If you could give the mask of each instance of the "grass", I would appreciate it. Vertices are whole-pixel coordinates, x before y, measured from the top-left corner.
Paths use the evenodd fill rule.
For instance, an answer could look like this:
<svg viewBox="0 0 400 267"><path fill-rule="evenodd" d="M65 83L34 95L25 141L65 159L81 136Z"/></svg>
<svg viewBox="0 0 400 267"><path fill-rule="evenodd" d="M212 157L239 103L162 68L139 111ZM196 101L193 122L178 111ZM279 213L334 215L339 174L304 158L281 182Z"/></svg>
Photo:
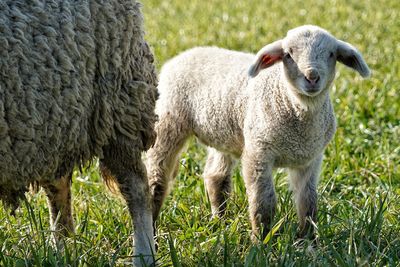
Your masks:
<svg viewBox="0 0 400 267"><path fill-rule="evenodd" d="M270 1L174 0L167 1L145 0L144 5L147 38L155 53L158 68L171 57L190 47L202 45L214 45L232 49L255 52L264 45L284 36L287 30L302 24L317 24L327 29L336 36L355 45L362 52L374 75L368 80L363 80L354 72L339 65L337 78L331 93L338 121L338 131L326 151L319 188L318 249L313 252L309 250L307 244L300 244L295 240L297 220L284 172L278 169L274 175L279 204L275 220L278 229L265 246L255 246L251 243L245 191L239 167L233 175L234 186L226 218L210 220L210 206L201 177L205 156L205 149L192 140L187 151L182 156L180 169L174 188L162 211L158 228L159 242L158 261L161 266L327 266L400 266L400 60L400 2L395 0L368 1L342 0L317 1L313 0ZM64 252L56 249L51 243L47 206L43 193L31 195L13 218L0 206L0 266L107 266L122 265L132 259L130 218L123 202L105 189L95 168L88 168L83 173L75 172L73 188L76 236L66 239Z"/></svg>

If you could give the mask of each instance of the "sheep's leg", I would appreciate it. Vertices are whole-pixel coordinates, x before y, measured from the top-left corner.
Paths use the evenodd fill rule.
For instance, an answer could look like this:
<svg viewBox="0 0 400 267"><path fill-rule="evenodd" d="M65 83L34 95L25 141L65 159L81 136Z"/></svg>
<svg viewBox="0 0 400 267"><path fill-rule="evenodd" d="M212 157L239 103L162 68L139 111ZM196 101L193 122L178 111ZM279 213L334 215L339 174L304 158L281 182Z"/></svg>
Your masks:
<svg viewBox="0 0 400 267"><path fill-rule="evenodd" d="M299 237L303 237L307 235L311 238L314 238L314 228L310 220L316 224L317 218L317 184L319 176L321 163L322 161L322 156L317 159L313 161L310 165L302 168L289 168L289 178L291 189L293 190L294 198L296 204L297 212L299 219Z"/></svg>
<svg viewBox="0 0 400 267"><path fill-rule="evenodd" d="M217 216L221 216L225 213L226 205L226 201L229 194L231 190L231 175L232 169L235 163L231 156L220 152L212 148L208 148L208 156L205 167L204 174L203 174L208 195L211 203L212 213L213 217Z"/></svg>
<svg viewBox="0 0 400 267"><path fill-rule="evenodd" d="M253 233L252 238L255 243L258 240L257 236L259 236L262 228L261 238L264 239L271 227L272 221L275 214L276 203L276 199L274 185L272 177L272 165L268 162L264 162L263 159L264 155L258 155L249 151L245 151L242 157L243 173L249 204L249 213L252 226L252 231Z"/></svg>
<svg viewBox="0 0 400 267"><path fill-rule="evenodd" d="M157 139L154 146L146 153L147 158L146 162L148 173L151 194L153 202L153 220L155 221L159 214L161 207L168 192L169 184L176 175L178 170L178 159L179 153L182 149L189 135L188 127L184 122L185 120L169 113L161 116L160 119L156 126Z"/></svg>
<svg viewBox="0 0 400 267"><path fill-rule="evenodd" d="M47 197L50 214L51 227L54 232L54 237L57 242L62 236L68 236L69 234L74 232L74 226L72 214L71 199L71 174L62 177L51 182L47 182L40 185L44 188Z"/></svg>
<svg viewBox="0 0 400 267"><path fill-rule="evenodd" d="M117 176L119 183L120 192L121 192L127 203L133 221L134 229L134 238L135 256L143 255L143 260L139 256L134 259L135 266L141 266L144 259L145 264L150 264L154 262L155 247L153 233L153 223L151 209L151 202L145 168L141 161L136 164L134 164L136 168L125 174Z"/></svg>
<svg viewBox="0 0 400 267"><path fill-rule="evenodd" d="M133 151L134 147L126 145L122 137L117 139L118 144L113 143L104 150L104 157L101 161L100 169L105 179L114 179L116 182L122 195L126 202L133 221L134 229L134 266L140 266L144 263L148 265L153 263L155 250L153 235L151 207L151 202L147 177L145 167L141 159L141 151Z"/></svg>

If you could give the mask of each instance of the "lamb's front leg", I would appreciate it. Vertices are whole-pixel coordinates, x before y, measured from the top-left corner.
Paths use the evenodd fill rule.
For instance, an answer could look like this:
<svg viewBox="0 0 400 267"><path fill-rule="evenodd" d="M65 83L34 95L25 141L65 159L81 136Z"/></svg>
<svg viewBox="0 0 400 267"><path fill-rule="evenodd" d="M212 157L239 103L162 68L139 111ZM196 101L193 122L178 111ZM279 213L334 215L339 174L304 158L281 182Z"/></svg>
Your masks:
<svg viewBox="0 0 400 267"><path fill-rule="evenodd" d="M294 194L294 200L296 204L297 212L299 219L299 237L303 237L307 235L313 239L314 237L314 229L312 222L316 223L317 219L317 186L320 170L322 159L322 154L308 165L304 167L296 168L289 168L289 180L291 188Z"/></svg>
<svg viewBox="0 0 400 267"><path fill-rule="evenodd" d="M276 203L276 199L274 185L272 177L272 164L264 160L264 155L258 154L253 151L245 151L242 157L243 173L249 204L249 210L252 227L252 239L255 243L262 227L261 237L263 240L271 228L272 221L275 214Z"/></svg>

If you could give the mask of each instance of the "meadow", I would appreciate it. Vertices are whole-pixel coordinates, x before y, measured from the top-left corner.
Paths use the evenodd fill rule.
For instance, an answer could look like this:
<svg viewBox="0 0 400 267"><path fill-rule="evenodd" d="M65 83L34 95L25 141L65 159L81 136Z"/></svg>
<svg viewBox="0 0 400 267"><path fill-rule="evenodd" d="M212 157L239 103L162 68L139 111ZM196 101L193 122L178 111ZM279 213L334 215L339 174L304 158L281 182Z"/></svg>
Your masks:
<svg viewBox="0 0 400 267"><path fill-rule="evenodd" d="M142 0L145 19L146 37L154 52L158 69L170 58L191 47L209 45L256 53L264 45L285 36L288 29L305 24L315 24L327 29L335 36L352 44L360 50L372 71L372 77L365 81L353 71L341 65L337 66L337 77L331 93L338 124L336 135L326 149L319 187L318 242L318 248L313 252L307 251L307 244L300 244L296 238L297 219L284 170L277 170L274 175L278 202L273 234L261 245L251 244L245 189L239 164L233 175L233 188L226 214L222 219L211 219L210 204L203 185L202 172L205 161L205 147L192 139L182 156L174 187L162 210L157 227L158 241L157 263L163 266L400 266L400 25L400 2L396 0L364 1L346 0L302 0L278 1L266 0L226 1ZM103 184L94 164L81 171L74 171L73 202L76 235L66 240L64 250L58 250L52 245L46 201L43 192L29 196L13 217L0 205L0 266L121 266L132 260L131 220L123 201L108 191Z"/></svg>

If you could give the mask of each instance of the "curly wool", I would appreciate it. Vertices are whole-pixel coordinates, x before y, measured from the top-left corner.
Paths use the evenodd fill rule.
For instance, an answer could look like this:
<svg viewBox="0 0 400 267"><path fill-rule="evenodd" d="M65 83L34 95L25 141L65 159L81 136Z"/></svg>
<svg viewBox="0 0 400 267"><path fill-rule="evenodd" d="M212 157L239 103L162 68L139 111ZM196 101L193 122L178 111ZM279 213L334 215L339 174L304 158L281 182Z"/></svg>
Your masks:
<svg viewBox="0 0 400 267"><path fill-rule="evenodd" d="M119 135L125 136L131 143L133 151L144 151L154 142L155 136L153 127L155 118L153 111L156 98L156 76L151 52L143 37L143 20L140 10L140 4L132 0L55 0L51 1L35 0L2 0L0 4L0 199L7 205L15 208L30 183L52 180L71 172L74 166L83 164L96 156L102 158L103 148Z"/></svg>

